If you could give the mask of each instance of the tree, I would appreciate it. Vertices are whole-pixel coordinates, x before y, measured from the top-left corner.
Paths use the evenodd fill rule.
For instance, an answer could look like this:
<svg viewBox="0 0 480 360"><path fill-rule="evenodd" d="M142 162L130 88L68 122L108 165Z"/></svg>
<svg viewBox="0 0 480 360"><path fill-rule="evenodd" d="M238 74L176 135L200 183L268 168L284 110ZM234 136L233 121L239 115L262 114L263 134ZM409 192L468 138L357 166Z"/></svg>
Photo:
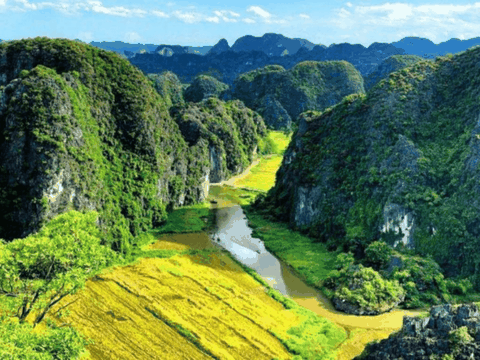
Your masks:
<svg viewBox="0 0 480 360"><path fill-rule="evenodd" d="M1 242L0 247L0 297L10 298L11 301L0 301L8 313L18 318L20 323L24 322L29 314L34 310L39 311L33 323L34 327L43 320L45 316L51 308L66 296L74 293L84 287L86 280L98 273L104 268L120 261L121 257L109 248L104 246L100 245L100 232L95 223L98 216L97 212L93 211L85 214L75 211L71 211L60 215L51 221L37 233L29 236L24 239L17 239L9 243Z"/></svg>

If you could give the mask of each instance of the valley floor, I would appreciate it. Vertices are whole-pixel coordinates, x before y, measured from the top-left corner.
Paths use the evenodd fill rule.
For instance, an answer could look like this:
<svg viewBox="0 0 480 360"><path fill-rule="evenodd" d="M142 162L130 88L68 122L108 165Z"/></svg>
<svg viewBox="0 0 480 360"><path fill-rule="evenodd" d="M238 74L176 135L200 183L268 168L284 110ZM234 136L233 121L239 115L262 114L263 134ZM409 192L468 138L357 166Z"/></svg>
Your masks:
<svg viewBox="0 0 480 360"><path fill-rule="evenodd" d="M306 359L351 359L360 353L368 342L384 338L401 327L403 315L413 313L399 310L373 317L360 317L336 312L327 299L319 294L315 297L292 296L292 301L271 288L259 275L234 260L230 254L212 244L204 230L213 222L210 206L206 203L176 210L170 215L167 224L146 236L141 247L137 249L136 260L125 266L113 267L86 282L85 289L64 299L52 309L49 319L60 325L70 324L95 342L87 347L92 359ZM261 158L245 173L228 181L228 186L212 186L209 200L221 197L244 206L255 235L263 239L267 248L311 285L315 277L326 275L332 265L333 256L320 244L314 244L308 238L287 229L286 225L268 221L248 210L248 206L259 192L267 191L274 184L275 174L282 160L280 154ZM42 331L45 325L37 327L35 331Z"/></svg>

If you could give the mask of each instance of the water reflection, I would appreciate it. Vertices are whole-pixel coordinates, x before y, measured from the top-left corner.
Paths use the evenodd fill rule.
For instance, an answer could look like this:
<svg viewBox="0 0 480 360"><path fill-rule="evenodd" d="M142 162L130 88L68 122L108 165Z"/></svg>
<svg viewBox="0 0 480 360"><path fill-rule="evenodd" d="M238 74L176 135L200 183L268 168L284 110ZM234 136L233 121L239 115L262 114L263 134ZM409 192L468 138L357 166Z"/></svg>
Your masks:
<svg viewBox="0 0 480 360"><path fill-rule="evenodd" d="M242 208L238 205L228 204L217 198L217 203L211 207L215 209L216 215L216 230L211 234L212 240L228 251L239 261L243 264L253 269L275 289L285 295L294 296L310 296L315 297L315 291L311 289L293 274L290 270L283 267L279 260L266 250L262 241L252 237L252 231L249 227ZM283 276L286 275L288 279L288 285Z"/></svg>

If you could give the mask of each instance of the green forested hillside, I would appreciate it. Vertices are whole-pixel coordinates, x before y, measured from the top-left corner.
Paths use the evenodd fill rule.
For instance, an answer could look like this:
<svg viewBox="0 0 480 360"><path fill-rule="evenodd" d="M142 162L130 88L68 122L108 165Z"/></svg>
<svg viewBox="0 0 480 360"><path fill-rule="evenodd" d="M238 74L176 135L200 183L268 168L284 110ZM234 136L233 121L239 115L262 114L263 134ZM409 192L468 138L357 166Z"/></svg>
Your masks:
<svg viewBox="0 0 480 360"><path fill-rule="evenodd" d="M231 90L231 97L243 101L245 105L259 112L264 118L267 125L275 129L291 129L293 123L298 123L297 117L303 112L309 110L322 110L339 102L343 97L351 94L364 92L363 79L360 73L355 69L353 65L345 61L303 61L288 70L279 65L270 65L242 74L235 80Z"/></svg>
<svg viewBox="0 0 480 360"><path fill-rule="evenodd" d="M116 54L74 41L43 38L6 42L0 46L0 223L9 225L0 227L0 238L11 239L28 235L54 216L69 209L97 209L100 214L99 223L104 235L103 240L117 250L128 252L133 236L165 221L167 208L196 202L205 198L205 187L210 171L228 161L217 156L222 152L229 154L230 148L224 149L221 134L216 141L209 134L201 144L189 145L184 139L178 125L168 112L174 100L169 97L165 100L140 71ZM260 118L248 128L248 151L252 151L259 137L255 126L264 124ZM235 147L242 147L245 136L235 136ZM221 113L211 121L221 126L225 122ZM233 168L232 173L241 171L245 163ZM245 118L258 116L250 111ZM230 133L235 134L237 130L231 128Z"/></svg>
<svg viewBox="0 0 480 360"><path fill-rule="evenodd" d="M478 121L480 88L480 48L473 48L454 56L439 57L433 62L424 60L391 74L366 94L358 94L345 97L340 104L321 112L309 112L302 114L299 127L291 142L277 176L276 186L270 191L263 205L279 218L327 243L331 247L353 252L357 260L383 271L386 278L398 280L407 291L406 298L418 306L423 301L427 303L442 301L443 295L427 295L432 290L435 294L466 293L471 281L478 290L480 286L480 248L478 242L480 231L480 199L478 174L480 126ZM367 249L378 241L395 246L397 250L404 248L403 255L384 254L386 261L375 265L364 256ZM431 257L442 266L442 271L426 260L404 259L413 254ZM334 288L340 292L339 282L345 281L351 291L356 286L347 279L343 280L341 270ZM457 280L444 283L441 271L448 277L468 279L463 282ZM343 297L348 297L359 304L360 298L344 292ZM379 247L371 251L382 253ZM340 268L350 266L347 261Z"/></svg>

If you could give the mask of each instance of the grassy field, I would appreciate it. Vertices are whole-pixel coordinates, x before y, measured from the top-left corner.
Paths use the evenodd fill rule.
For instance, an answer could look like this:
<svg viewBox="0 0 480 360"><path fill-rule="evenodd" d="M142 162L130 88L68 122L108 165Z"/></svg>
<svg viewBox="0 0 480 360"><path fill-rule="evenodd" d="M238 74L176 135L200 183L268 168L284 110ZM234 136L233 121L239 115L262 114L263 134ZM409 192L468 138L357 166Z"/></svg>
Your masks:
<svg viewBox="0 0 480 360"><path fill-rule="evenodd" d="M183 234L165 234L151 244L152 236L144 236L142 247L143 256L130 264L107 269L100 275L89 280L83 291L66 298L52 309L54 315L48 318L59 325L71 324L82 333L94 341L88 348L92 359L135 359L139 358L164 359L258 359L335 360L335 348L347 338L347 333L340 327L308 310L301 307L272 288L256 273L237 262L228 253L217 248L197 250L171 239ZM71 303L67 309L60 310L66 303ZM185 234L196 237L198 233Z"/></svg>

